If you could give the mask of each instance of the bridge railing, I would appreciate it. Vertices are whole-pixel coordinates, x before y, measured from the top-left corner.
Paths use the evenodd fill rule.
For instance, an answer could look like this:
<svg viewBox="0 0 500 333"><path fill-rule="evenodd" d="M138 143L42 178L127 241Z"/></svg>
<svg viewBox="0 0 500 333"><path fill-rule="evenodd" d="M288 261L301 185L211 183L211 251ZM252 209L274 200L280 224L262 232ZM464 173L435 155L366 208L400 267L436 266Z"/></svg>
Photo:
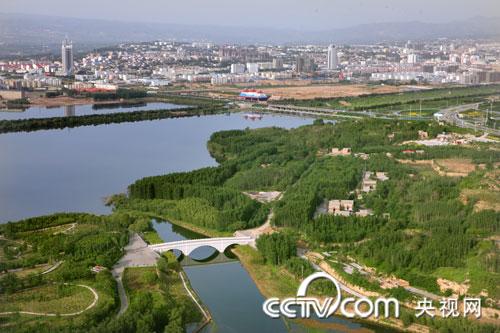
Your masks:
<svg viewBox="0 0 500 333"><path fill-rule="evenodd" d="M212 244L227 241L236 243L239 242L251 242L254 238L246 236L242 236L240 237L230 237L208 238L196 239L176 241L171 242L167 242L159 244L149 245L149 247L153 249L157 248L161 248L167 246L179 246L183 245L202 244Z"/></svg>

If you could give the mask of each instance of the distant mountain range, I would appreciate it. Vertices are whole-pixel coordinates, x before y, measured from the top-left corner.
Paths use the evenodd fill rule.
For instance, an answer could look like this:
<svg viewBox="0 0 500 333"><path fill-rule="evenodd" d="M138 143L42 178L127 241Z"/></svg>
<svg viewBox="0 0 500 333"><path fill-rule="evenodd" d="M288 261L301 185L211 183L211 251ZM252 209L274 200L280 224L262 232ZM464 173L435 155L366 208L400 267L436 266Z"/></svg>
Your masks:
<svg viewBox="0 0 500 333"><path fill-rule="evenodd" d="M318 31L305 31L250 27L246 28L240 27L200 26L175 24L145 23L73 18L17 14L0 14L0 55L10 54L15 55L51 52L58 49L61 41L67 35L82 51L101 46L120 42L139 41L148 41L162 39L175 39L181 41L212 41L218 43L233 43L246 44L269 43L282 44L301 43L362 43L433 39L438 38L455 38L500 39L500 18L475 17L468 20L445 23L400 22L363 24L347 28Z"/></svg>

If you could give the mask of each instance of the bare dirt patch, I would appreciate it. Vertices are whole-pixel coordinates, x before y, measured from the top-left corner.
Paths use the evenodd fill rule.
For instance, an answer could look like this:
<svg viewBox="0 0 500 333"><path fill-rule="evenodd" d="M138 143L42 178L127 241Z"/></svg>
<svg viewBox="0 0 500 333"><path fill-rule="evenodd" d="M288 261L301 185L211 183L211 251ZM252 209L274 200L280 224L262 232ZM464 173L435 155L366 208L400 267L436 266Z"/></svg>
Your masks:
<svg viewBox="0 0 500 333"><path fill-rule="evenodd" d="M460 194L461 201L466 204L471 200L475 200L474 209L475 211L488 210L500 211L500 170L497 165L495 165L496 169L486 172L478 185L471 188L463 189Z"/></svg>
<svg viewBox="0 0 500 333"><path fill-rule="evenodd" d="M401 159L397 161L403 164L407 164L417 166L426 166L430 167L441 176L456 177L464 177L475 170L478 165L474 164L471 160L467 159L450 159L428 160L405 160ZM484 167L483 165L478 167Z"/></svg>
<svg viewBox="0 0 500 333"><path fill-rule="evenodd" d="M472 172L476 169L476 165L472 161L468 159L441 159L434 162L446 176L466 176Z"/></svg>
<svg viewBox="0 0 500 333"><path fill-rule="evenodd" d="M458 295L465 295L467 292L470 286L466 283L459 283L441 278L437 278L437 284L438 284L441 291L444 292L447 290L451 290L454 293Z"/></svg>
<svg viewBox="0 0 500 333"><path fill-rule="evenodd" d="M480 189L463 189L460 195L460 198L463 203L466 204L472 199L477 200L474 206L474 211L488 210L492 210L500 212L500 192L496 191L491 191Z"/></svg>
<svg viewBox="0 0 500 333"><path fill-rule="evenodd" d="M364 94L387 93L392 93L401 91L404 87L383 86L351 85L309 85L311 86L293 87L294 86L287 87L265 88L262 89L263 92L272 96L271 99L289 99L291 98L298 99L331 98L349 96L358 96Z"/></svg>

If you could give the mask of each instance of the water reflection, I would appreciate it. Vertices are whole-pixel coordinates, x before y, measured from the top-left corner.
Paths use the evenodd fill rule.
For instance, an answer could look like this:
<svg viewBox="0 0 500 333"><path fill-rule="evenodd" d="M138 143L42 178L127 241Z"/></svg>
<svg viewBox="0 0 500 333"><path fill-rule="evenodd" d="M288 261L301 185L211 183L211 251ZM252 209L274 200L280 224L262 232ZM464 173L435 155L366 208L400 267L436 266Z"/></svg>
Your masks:
<svg viewBox="0 0 500 333"><path fill-rule="evenodd" d="M69 116L77 116L101 114L119 113L152 110L168 110L186 107L181 105L176 105L168 103L158 102L146 103L142 102L140 103L113 103L99 104L77 105L55 106L49 106L45 107L41 106L33 106L26 108L13 110L9 109L0 109L0 120L10 120L36 118L45 118Z"/></svg>
<svg viewBox="0 0 500 333"><path fill-rule="evenodd" d="M69 105L64 107L64 112L66 117L75 116L76 113L75 112L76 109L74 105Z"/></svg>
<svg viewBox="0 0 500 333"><path fill-rule="evenodd" d="M264 333L287 332L299 333L314 332L395 332L392 330L337 317L312 321L303 321L276 319L269 318L262 312L262 304L265 300L245 269L230 250L220 253L211 247L202 247L192 252L189 257L177 252L178 258L190 281L191 285L209 309L214 320L201 331L207 333L260 332ZM153 219L153 227L165 242L176 241L193 238L203 238L199 234L171 224L167 222L160 222Z"/></svg>
<svg viewBox="0 0 500 333"><path fill-rule="evenodd" d="M182 254L178 258L178 259L183 267L199 266L206 265L211 265L229 263L234 262L238 260L236 256L228 251L221 253L214 249L211 255L202 259L196 259L191 256L186 256Z"/></svg>
<svg viewBox="0 0 500 333"><path fill-rule="evenodd" d="M109 208L103 205L103 198L114 193L124 192L129 184L142 177L196 169L217 164L208 152L206 144L213 132L223 130L276 126L289 128L311 123L310 119L287 116L266 115L264 119L258 122L246 122L240 114L231 114L184 118L82 127L60 130L46 130L27 133L12 133L0 135L0 174L5 176L0 177L0 223L61 211L74 211L91 212L101 214L110 212Z"/></svg>

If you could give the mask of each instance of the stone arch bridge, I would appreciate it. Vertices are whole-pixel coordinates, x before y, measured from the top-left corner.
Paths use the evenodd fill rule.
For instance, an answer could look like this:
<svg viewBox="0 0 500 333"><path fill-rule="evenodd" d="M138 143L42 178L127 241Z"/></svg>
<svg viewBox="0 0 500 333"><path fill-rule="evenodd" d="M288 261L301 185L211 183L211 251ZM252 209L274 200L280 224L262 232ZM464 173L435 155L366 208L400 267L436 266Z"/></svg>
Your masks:
<svg viewBox="0 0 500 333"><path fill-rule="evenodd" d="M159 244L149 245L148 247L155 252L160 253L172 250L178 250L182 252L185 256L189 256L193 251L201 247L208 246L214 248L220 252L224 252L229 246L234 245L251 245L255 242L254 238L246 236L240 237L228 237L212 238L196 239L177 241L170 242Z"/></svg>

